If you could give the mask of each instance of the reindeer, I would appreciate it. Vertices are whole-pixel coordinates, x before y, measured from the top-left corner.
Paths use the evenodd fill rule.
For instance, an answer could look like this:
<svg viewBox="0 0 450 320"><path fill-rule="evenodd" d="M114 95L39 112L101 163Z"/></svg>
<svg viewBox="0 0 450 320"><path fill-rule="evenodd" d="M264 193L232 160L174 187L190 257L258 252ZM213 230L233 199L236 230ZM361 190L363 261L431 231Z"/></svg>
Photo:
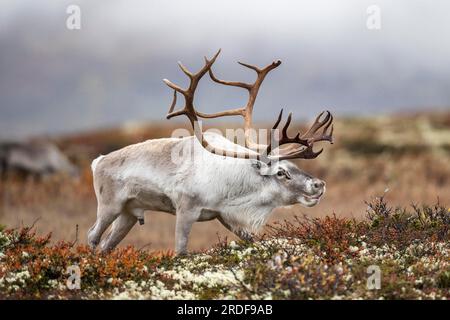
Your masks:
<svg viewBox="0 0 450 320"><path fill-rule="evenodd" d="M305 134L298 133L292 138L287 133L293 113L289 114L282 131L277 130L282 118L282 109L270 133L269 144L259 144L252 133L252 112L260 86L269 72L280 65L281 61L275 61L262 69L239 61L242 66L255 70L257 77L254 83L227 81L217 79L211 68L219 54L220 50L211 59L205 58L205 65L196 73L192 73L179 61L179 67L190 79L189 87L184 89L166 79L162 80L175 92L167 119L182 115L187 117L193 129L194 135L190 137L154 139L128 146L96 159L92 163L95 193L98 201L97 220L88 233L88 243L93 249L100 243L101 252L112 250L126 235L137 222L144 224L144 211L149 210L165 212L176 216L175 248L176 254L186 254L188 238L193 222L217 219L229 230L242 239L251 240L253 236L266 222L274 208L298 204L311 208L319 202L325 191L325 182L306 173L288 160L295 159L315 159L322 151L313 151L314 142L325 141L332 143L333 117L329 111L320 113ZM202 113L194 108L194 96L199 81L207 72L214 82L224 85L243 88L248 91L248 101L244 107L211 114ZM199 123L199 118L210 119L224 116L243 116L244 122L245 146L238 145L216 133L203 132ZM183 157L183 161L172 161L174 151L191 150L192 157ZM177 92L184 97L185 104L182 109L174 111L177 101ZM111 232L100 242L102 235L112 222ZM193 145L198 147L189 149Z"/></svg>

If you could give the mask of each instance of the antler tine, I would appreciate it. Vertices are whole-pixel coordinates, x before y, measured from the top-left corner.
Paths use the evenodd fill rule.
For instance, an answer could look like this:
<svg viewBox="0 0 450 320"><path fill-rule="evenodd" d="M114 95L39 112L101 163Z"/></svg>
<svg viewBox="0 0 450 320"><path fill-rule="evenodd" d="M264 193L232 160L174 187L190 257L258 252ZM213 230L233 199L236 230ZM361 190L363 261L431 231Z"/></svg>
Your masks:
<svg viewBox="0 0 450 320"><path fill-rule="evenodd" d="M177 99L177 92L178 91L174 90L173 102L172 103L169 110L168 115L171 115L169 114L173 113L173 111L176 105ZM170 119L168 116L167 119Z"/></svg>
<svg viewBox="0 0 450 320"><path fill-rule="evenodd" d="M201 117L202 118L215 118L224 116L228 116L243 115L243 114L245 111L246 110L242 108L238 108L236 109L226 110L224 111L212 114L208 114L198 111L196 111L197 116Z"/></svg>
<svg viewBox="0 0 450 320"><path fill-rule="evenodd" d="M325 112L321 112L316 118L313 124L310 128L304 135L300 136L298 132L294 138L289 138L287 131L292 119L292 113L289 114L280 136L278 148L286 144L297 144L297 146L280 149L280 153L275 156L270 154L272 150L272 146L270 143L266 150L266 156L270 159L282 160L299 158L306 159L311 159L315 158L322 153L323 148L316 152L313 149L314 142L321 141L330 141L332 144L333 124L332 126L333 117L329 111L325 111L328 113L322 121L321 118ZM273 128L273 130L277 128L281 120L282 111ZM316 132L324 126L321 135L315 135ZM327 133L331 126L330 134Z"/></svg>
<svg viewBox="0 0 450 320"><path fill-rule="evenodd" d="M225 116L232 116L239 115L244 118L244 127L246 148L247 147L251 149L262 150L268 146L264 145L261 145L253 141L251 133L252 125L252 118L253 108L259 89L267 74L272 70L281 64L281 60L276 60L262 69L246 63L238 62L241 65L254 70L257 74L257 78L253 84L243 82L222 80L217 78L211 69L209 69L209 74L212 80L217 83L229 86L233 86L243 88L247 90L249 95L247 103L244 107L234 109L211 114L208 114L199 112L195 113L200 117L205 118L215 118Z"/></svg>
<svg viewBox="0 0 450 320"><path fill-rule="evenodd" d="M299 144L306 146L308 146L307 141L300 138L298 133L294 138L289 138L287 131L290 125L292 118L292 112L290 112L284 125L281 132L281 138L278 139L278 144L277 148L283 145L292 143ZM268 155L272 152L273 131L277 129L281 121L282 117L283 110L282 108L270 134L270 143L266 147L264 154L270 159L272 156ZM284 148L283 151L283 156L291 155L298 151L298 148Z"/></svg>
<svg viewBox="0 0 450 320"><path fill-rule="evenodd" d="M270 154L272 150L273 133L276 129L277 131L278 126L280 123L282 119L283 112L283 108L282 108L275 123L272 128L271 132L270 133L269 143L266 147L263 156L269 160L270 156L268 155Z"/></svg>
<svg viewBox="0 0 450 320"><path fill-rule="evenodd" d="M203 75L210 70L211 66L213 65L221 51L221 49L219 49L217 53L213 56L213 58L209 60L206 56L204 58L206 63L205 64L205 65L197 74L193 75L193 78L197 80L197 83Z"/></svg>
<svg viewBox="0 0 450 320"><path fill-rule="evenodd" d="M278 126L281 121L283 112L283 107L280 111L279 115L275 123L272 128L272 130L275 130Z"/></svg>
<svg viewBox="0 0 450 320"><path fill-rule="evenodd" d="M287 134L287 130L291 122L292 118L292 112L290 112L287 119L285 124L282 130L282 134L283 138L287 138L288 137Z"/></svg>
<svg viewBox="0 0 450 320"><path fill-rule="evenodd" d="M333 135L334 129L334 125L331 126L330 137L330 143L333 144L334 142Z"/></svg>
<svg viewBox="0 0 450 320"><path fill-rule="evenodd" d="M192 79L193 75L182 63L181 61L178 61L178 64L180 68L188 77Z"/></svg>
<svg viewBox="0 0 450 320"><path fill-rule="evenodd" d="M282 133L280 141L280 145L291 143L300 144L304 146L309 146L308 141L301 138L299 133L298 133L292 138L288 136L287 130L288 130L292 120L292 112L290 112L288 116L281 132ZM281 112L278 121L277 119L276 126L273 127L276 129L277 126L281 119Z"/></svg>
<svg viewBox="0 0 450 320"><path fill-rule="evenodd" d="M277 67L281 64L281 60L277 60L275 61L263 68L262 69L257 67L253 65L248 64L243 62L238 61L239 64L253 70L259 74L264 72L265 73L266 73Z"/></svg>
<svg viewBox="0 0 450 320"><path fill-rule="evenodd" d="M249 90L251 90L251 84L246 83L242 82L232 81L227 81L216 78L212 71L212 69L209 69L209 74L211 78L214 82L219 83L224 85L240 87Z"/></svg>
<svg viewBox="0 0 450 320"><path fill-rule="evenodd" d="M332 124L333 120L332 114L328 111L324 111L317 117L314 123L311 127L301 138L307 139L310 143L321 141L328 141L333 144L333 138L332 136L334 128ZM325 117L321 122L320 119L324 112L327 112ZM323 127L322 133L319 135L316 134L316 132ZM331 130L329 134L327 132L331 126Z"/></svg>
<svg viewBox="0 0 450 320"><path fill-rule="evenodd" d="M186 90L185 90L173 83L169 80L167 79L163 79L163 82L171 88L178 92L179 92L184 95L186 95Z"/></svg>
<svg viewBox="0 0 450 320"><path fill-rule="evenodd" d="M243 62L238 61L238 65L239 64L246 67L251 69L258 73L262 72L261 71L261 69L253 65L248 64Z"/></svg>
<svg viewBox="0 0 450 320"><path fill-rule="evenodd" d="M176 105L177 101L177 90L174 90L173 100L169 109L169 111L167 115L166 114L166 119L170 119L173 117L181 115L185 113L186 111L186 107L185 107L182 109L177 111L173 111ZM169 87L171 87L170 84Z"/></svg>
<svg viewBox="0 0 450 320"><path fill-rule="evenodd" d="M274 69L280 65L281 65L281 60L277 60L275 61L274 61L261 70L261 72L267 73Z"/></svg>
<svg viewBox="0 0 450 320"><path fill-rule="evenodd" d="M322 134L323 140L327 140L328 141L332 144L333 144L333 137L334 125L332 124L333 120L333 117L330 112L330 118L328 122L324 128L322 132ZM328 130L330 127L331 125L331 129L329 134L327 134Z"/></svg>
<svg viewBox="0 0 450 320"><path fill-rule="evenodd" d="M329 127L332 125L333 117L331 114L332 113L328 113L330 114L330 118L323 130L323 133L326 133Z"/></svg>
<svg viewBox="0 0 450 320"><path fill-rule="evenodd" d="M315 118L315 120L313 124L308 130L305 134L302 135L302 137L310 137L319 129L323 126L329 122L331 115L332 114L328 111L323 111ZM323 121L320 120L323 115L326 112L326 115Z"/></svg>

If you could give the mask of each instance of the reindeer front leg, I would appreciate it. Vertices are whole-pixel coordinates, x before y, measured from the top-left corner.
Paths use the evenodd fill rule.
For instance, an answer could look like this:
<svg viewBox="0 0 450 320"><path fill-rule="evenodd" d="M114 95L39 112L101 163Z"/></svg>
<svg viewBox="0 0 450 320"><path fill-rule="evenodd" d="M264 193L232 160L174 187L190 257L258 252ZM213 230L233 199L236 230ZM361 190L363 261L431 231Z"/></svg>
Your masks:
<svg viewBox="0 0 450 320"><path fill-rule="evenodd" d="M177 211L176 217L175 240L175 251L177 255L183 255L187 253L187 247L188 239L193 223L197 221L199 216L196 212L191 211L179 212Z"/></svg>
<svg viewBox="0 0 450 320"><path fill-rule="evenodd" d="M201 213L201 209L193 204L194 201L185 197L184 196L181 202L176 211L176 216L175 239L175 251L177 255L182 255L187 253L187 248L188 238L194 222L198 221Z"/></svg>

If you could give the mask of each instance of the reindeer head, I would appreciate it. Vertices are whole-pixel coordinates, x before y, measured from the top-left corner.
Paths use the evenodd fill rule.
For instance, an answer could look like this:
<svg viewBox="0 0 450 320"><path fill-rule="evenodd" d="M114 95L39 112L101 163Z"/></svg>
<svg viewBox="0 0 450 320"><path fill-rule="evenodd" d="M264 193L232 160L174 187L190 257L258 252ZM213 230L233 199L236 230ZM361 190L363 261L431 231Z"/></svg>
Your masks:
<svg viewBox="0 0 450 320"><path fill-rule="evenodd" d="M254 83L219 80L213 73L211 68L219 54L220 49L211 60L205 57L205 65L195 75L179 62L180 69L190 78L189 88L184 89L166 79L162 80L174 91L173 101L166 119L181 115L186 115L190 122L194 131L194 135L204 148L211 153L228 157L243 159L249 159L249 163L256 171L263 181L263 186L272 189L279 197L280 202L284 205L299 203L309 207L316 205L325 191L325 182L312 176L301 170L294 164L285 160L298 159L315 159L324 149L314 152L313 147L314 143L321 141L327 141L333 144L333 117L329 111L325 111L319 114L310 128L303 134L297 133L294 137L290 137L287 132L292 119L292 113L289 114L283 127L280 131L278 127L282 119L283 110L281 110L277 119L269 134L269 144L260 144L254 141L255 132L252 126L252 116L254 104L260 87L267 74L281 64L280 59L263 68L259 68L255 66L240 62L237 63L256 71L257 77ZM197 111L194 105L194 94L200 79L208 72L214 82L225 85L243 88L248 92L248 103L243 107L210 114ZM225 116L242 116L244 120L245 150L227 150L209 143L198 123L198 118L215 118ZM174 111L177 100L177 93L183 94L186 103L182 109Z"/></svg>
<svg viewBox="0 0 450 320"><path fill-rule="evenodd" d="M254 174L259 176L259 187L262 194L270 194L273 201L277 203L281 206L291 205L299 203L307 207L311 207L317 204L325 192L325 182L312 176L299 168L292 162L285 160L274 163L269 166L262 161L252 160L251 164L255 171Z"/></svg>

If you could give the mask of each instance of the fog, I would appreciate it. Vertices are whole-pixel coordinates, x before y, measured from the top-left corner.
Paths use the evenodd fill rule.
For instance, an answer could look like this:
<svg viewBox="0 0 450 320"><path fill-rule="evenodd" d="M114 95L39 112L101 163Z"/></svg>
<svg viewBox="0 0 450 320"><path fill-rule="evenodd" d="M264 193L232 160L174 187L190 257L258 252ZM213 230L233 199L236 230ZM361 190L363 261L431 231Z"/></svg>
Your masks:
<svg viewBox="0 0 450 320"><path fill-rule="evenodd" d="M89 1L41 0L37 1L3 0L0 4L0 138L75 132L120 124L126 122L164 120L171 101L172 91L161 81L164 77L185 87L188 81L176 64L180 60L193 71L201 67L204 55L211 56L221 47L222 52L214 66L215 75L226 80L253 81L254 72L235 63L240 61L263 66L277 59L282 60L282 65L270 73L263 84L255 106L255 119L269 121L275 118L281 107L293 111L296 120L309 119L320 110L330 109L338 116L384 114L403 111L450 108L450 22L448 18L450 2L409 0L397 1L234 1ZM247 94L241 89L216 85L206 75L198 88L196 104L201 111L210 112L244 105ZM81 9L81 30L69 30L66 26L66 7L76 3ZM381 30L369 30L366 25L368 6L377 4L381 11Z"/></svg>

